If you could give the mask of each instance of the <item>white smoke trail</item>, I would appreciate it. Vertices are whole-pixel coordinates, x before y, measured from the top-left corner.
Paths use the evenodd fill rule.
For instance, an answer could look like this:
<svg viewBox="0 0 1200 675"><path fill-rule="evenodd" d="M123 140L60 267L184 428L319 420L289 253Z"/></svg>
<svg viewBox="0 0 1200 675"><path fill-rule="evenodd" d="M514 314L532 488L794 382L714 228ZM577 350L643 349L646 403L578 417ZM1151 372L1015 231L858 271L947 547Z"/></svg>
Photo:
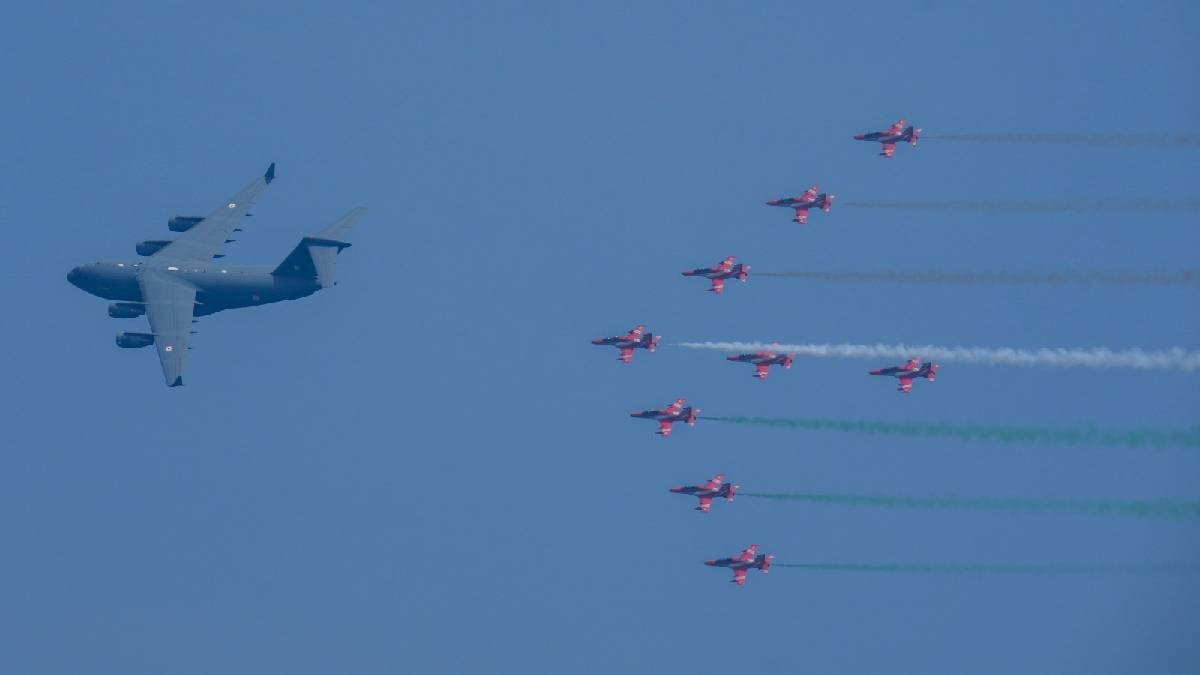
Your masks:
<svg viewBox="0 0 1200 675"><path fill-rule="evenodd" d="M1200 369L1200 352L1176 348L1154 351L1147 351L1137 348L1127 350L1062 348L1021 349L1007 348L951 347L929 345L883 344L787 344L756 342L721 342L708 341L675 343L681 347L741 353L763 351L787 352L802 356L837 358L889 358L904 359L918 357L948 362L976 363L996 365L1108 368L1130 368L1148 370L1178 370L1189 372Z"/></svg>

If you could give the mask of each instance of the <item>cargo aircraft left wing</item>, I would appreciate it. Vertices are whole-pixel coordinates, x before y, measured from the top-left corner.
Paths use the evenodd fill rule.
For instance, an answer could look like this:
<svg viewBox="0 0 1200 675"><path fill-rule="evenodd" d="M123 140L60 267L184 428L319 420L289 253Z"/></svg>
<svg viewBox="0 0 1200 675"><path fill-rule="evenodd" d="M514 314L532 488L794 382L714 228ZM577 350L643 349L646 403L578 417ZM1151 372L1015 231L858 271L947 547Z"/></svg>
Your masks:
<svg viewBox="0 0 1200 675"><path fill-rule="evenodd" d="M138 279L148 318L165 379L168 386L179 386L183 384L182 378L188 346L196 294L196 288L176 276L169 271L151 268L139 271Z"/></svg>

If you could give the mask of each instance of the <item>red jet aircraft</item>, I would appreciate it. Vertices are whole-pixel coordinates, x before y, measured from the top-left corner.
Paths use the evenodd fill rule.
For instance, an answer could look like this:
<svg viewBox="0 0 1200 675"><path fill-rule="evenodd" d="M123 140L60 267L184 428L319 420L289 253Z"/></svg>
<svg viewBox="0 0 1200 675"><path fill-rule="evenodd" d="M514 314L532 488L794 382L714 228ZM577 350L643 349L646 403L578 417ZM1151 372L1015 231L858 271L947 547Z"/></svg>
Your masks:
<svg viewBox="0 0 1200 675"><path fill-rule="evenodd" d="M918 359L912 358L905 365L868 371L872 375L892 376L899 379L900 383L898 390L906 394L911 393L913 378L922 377L933 383L939 365L932 362L920 363Z"/></svg>
<svg viewBox="0 0 1200 675"><path fill-rule="evenodd" d="M713 499L717 497L723 497L732 503L736 491L740 486L724 482L724 474L718 474L706 483L701 485L685 486L670 488L670 492L678 494L693 495L699 498L699 505L694 509L705 513L709 513Z"/></svg>
<svg viewBox="0 0 1200 675"><path fill-rule="evenodd" d="M655 351L661 337L650 333L645 333L645 325L638 324L625 335L605 338L597 338L591 341L595 345L609 345L617 347L620 352L619 360L627 364L632 360L633 350L639 348L646 349L651 352Z"/></svg>
<svg viewBox="0 0 1200 675"><path fill-rule="evenodd" d="M824 193L818 194L818 185L813 185L803 194L799 196L776 199L767 201L766 205L793 208L795 212L793 221L800 224L805 224L808 217L808 209L813 208L819 208L829 213L834 196Z"/></svg>
<svg viewBox="0 0 1200 675"><path fill-rule="evenodd" d="M791 353L780 355L770 351L763 352L728 356L727 360L738 362L749 362L755 364L757 371L752 376L764 381L767 378L769 365L780 365L789 370L793 362L793 355Z"/></svg>
<svg viewBox="0 0 1200 675"><path fill-rule="evenodd" d="M631 417L657 420L660 428L656 433L665 437L671 434L673 422L681 421L694 426L700 410L691 406L684 407L685 399L680 398L663 410L648 410L631 413Z"/></svg>
<svg viewBox="0 0 1200 675"><path fill-rule="evenodd" d="M707 268L699 268L682 272L682 276L702 276L712 280L710 291L718 295L722 293L726 279L736 278L745 283L751 266L744 264L734 264L735 257L731 255L715 266Z"/></svg>
<svg viewBox="0 0 1200 675"><path fill-rule="evenodd" d="M918 138L922 130L911 126L905 128L905 119L900 119L887 130L855 135L853 139L879 142L883 145L881 155L888 158L893 156L895 148L897 142L909 142L912 146L916 146Z"/></svg>
<svg viewBox="0 0 1200 675"><path fill-rule="evenodd" d="M732 568L734 575L732 582L740 586L744 585L748 569L755 568L760 569L764 574L768 572L774 555L757 554L758 544L753 544L736 556L706 561L705 565Z"/></svg>

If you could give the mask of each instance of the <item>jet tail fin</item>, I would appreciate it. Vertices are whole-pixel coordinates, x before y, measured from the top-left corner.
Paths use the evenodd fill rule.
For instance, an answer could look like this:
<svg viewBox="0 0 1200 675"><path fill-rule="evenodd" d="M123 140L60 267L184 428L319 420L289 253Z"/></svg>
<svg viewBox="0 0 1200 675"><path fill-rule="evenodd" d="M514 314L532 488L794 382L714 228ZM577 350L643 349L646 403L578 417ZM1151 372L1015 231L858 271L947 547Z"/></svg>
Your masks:
<svg viewBox="0 0 1200 675"><path fill-rule="evenodd" d="M296 247L271 274L282 276L299 276L315 278L321 288L326 288L335 284L336 256L343 249L352 245L346 240L352 226L365 215L367 209L360 207L352 210L330 226L313 235L304 237Z"/></svg>

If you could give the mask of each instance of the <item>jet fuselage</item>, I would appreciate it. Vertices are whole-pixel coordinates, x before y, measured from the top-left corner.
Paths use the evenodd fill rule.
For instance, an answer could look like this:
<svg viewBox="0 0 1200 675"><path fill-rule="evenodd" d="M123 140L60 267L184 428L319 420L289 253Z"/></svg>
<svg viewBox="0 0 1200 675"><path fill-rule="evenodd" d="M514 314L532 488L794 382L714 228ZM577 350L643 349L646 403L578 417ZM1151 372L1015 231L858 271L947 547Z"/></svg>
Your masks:
<svg viewBox="0 0 1200 675"><path fill-rule="evenodd" d="M272 274L272 268L264 266L199 265L187 263L169 266L154 266L178 277L197 289L194 315L203 316L227 309L255 306L305 297L321 289L316 279L293 276ZM136 274L148 263L142 262L105 261L81 265L73 269L67 276L69 282L88 293L113 301L144 302Z"/></svg>

